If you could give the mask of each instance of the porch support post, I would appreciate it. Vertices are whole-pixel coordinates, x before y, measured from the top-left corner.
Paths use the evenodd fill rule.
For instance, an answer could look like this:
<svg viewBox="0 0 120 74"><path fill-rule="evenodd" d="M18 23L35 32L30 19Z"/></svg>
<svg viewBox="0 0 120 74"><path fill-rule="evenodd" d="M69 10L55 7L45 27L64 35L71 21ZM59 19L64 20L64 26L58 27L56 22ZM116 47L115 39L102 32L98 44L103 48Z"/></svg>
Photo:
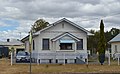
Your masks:
<svg viewBox="0 0 120 74"><path fill-rule="evenodd" d="M76 45L77 47L76 43L73 43L75 47L72 49L75 49L75 54L76 52L76 48L77 50Z"/></svg>
<svg viewBox="0 0 120 74"><path fill-rule="evenodd" d="M39 65L39 59L37 57L37 65Z"/></svg>
<svg viewBox="0 0 120 74"><path fill-rule="evenodd" d="M55 52L54 55L55 53L54 58L54 63L56 63L56 58L57 54L55 50Z"/></svg>

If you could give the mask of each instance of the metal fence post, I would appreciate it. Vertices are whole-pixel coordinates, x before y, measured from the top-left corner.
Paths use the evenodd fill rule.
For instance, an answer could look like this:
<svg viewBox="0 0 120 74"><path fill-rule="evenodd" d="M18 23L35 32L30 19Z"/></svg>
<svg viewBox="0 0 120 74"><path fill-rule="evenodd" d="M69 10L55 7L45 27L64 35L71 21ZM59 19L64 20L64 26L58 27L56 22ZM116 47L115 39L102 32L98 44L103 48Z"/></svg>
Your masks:
<svg viewBox="0 0 120 74"><path fill-rule="evenodd" d="M64 54L64 66L65 64L65 52Z"/></svg>
<svg viewBox="0 0 120 74"><path fill-rule="evenodd" d="M108 62L110 66L110 52L108 55Z"/></svg>
<svg viewBox="0 0 120 74"><path fill-rule="evenodd" d="M13 56L11 51L11 67L13 63Z"/></svg>
<svg viewBox="0 0 120 74"><path fill-rule="evenodd" d="M118 66L119 64L119 56L118 58Z"/></svg>
<svg viewBox="0 0 120 74"><path fill-rule="evenodd" d="M87 66L88 64L88 52L87 54Z"/></svg>

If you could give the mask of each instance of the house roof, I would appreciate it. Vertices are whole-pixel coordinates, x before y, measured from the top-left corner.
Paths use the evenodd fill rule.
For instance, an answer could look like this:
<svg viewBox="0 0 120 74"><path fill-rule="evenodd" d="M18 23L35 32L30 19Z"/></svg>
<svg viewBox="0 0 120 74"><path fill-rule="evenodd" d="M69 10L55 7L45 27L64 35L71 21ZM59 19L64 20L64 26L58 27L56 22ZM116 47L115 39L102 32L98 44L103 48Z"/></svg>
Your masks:
<svg viewBox="0 0 120 74"><path fill-rule="evenodd" d="M119 34L109 41L109 43L116 42L120 42L120 32Z"/></svg>
<svg viewBox="0 0 120 74"><path fill-rule="evenodd" d="M73 35L68 32L64 32L66 33L61 34L56 37L50 40L55 41L63 37L63 36L67 36L65 35L69 36L74 39L78 41L80 40L80 39Z"/></svg>
<svg viewBox="0 0 120 74"><path fill-rule="evenodd" d="M41 32L52 27L53 26L54 26L63 21L65 21L78 28L83 31L87 33L87 35L94 35L88 31L80 26L70 21L65 18L62 19L57 21L51 24L47 27L46 27L35 33L33 34L36 35L35 37L39 35L40 33ZM23 42L27 40L28 40L29 36L30 35L27 36L21 40Z"/></svg>
<svg viewBox="0 0 120 74"><path fill-rule="evenodd" d="M88 31L80 26L72 22L65 18L62 19L57 21L53 23L49 26L35 33L38 34L43 31L50 28L51 27L63 21L65 21L78 28L83 31L87 33L87 35L94 35Z"/></svg>
<svg viewBox="0 0 120 74"><path fill-rule="evenodd" d="M9 42L2 42L4 41L0 42L0 45L5 46L9 46L13 45L16 46L25 44L18 40L13 40Z"/></svg>
<svg viewBox="0 0 120 74"><path fill-rule="evenodd" d="M29 39L29 35L28 35L21 40L23 42ZM33 38L39 35L32 35Z"/></svg>

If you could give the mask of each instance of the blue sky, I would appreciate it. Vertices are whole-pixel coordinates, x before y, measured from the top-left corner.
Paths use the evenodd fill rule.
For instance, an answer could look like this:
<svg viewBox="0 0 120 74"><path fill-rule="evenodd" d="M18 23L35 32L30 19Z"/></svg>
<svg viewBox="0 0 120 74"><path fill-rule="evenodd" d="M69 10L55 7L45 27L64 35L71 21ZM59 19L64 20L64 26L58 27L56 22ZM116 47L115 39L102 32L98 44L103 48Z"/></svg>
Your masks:
<svg viewBox="0 0 120 74"><path fill-rule="evenodd" d="M44 19L50 23L52 23L64 17L73 22L88 30L92 30L91 29L95 30L99 30L99 23L102 18L104 21L105 27L105 31L107 31L114 27L120 29L120 8L120 0L66 0L66 2L63 0L0 0L0 36L0 40L4 41L5 40L8 38L11 39L20 39L26 36L28 33L31 27L38 18L40 18ZM21 35L21 38L20 37Z"/></svg>
<svg viewBox="0 0 120 74"><path fill-rule="evenodd" d="M4 26L0 27L0 31L15 30L20 24L19 21L15 20L11 19L13 20L0 20L1 21L6 24L8 25L6 26Z"/></svg>

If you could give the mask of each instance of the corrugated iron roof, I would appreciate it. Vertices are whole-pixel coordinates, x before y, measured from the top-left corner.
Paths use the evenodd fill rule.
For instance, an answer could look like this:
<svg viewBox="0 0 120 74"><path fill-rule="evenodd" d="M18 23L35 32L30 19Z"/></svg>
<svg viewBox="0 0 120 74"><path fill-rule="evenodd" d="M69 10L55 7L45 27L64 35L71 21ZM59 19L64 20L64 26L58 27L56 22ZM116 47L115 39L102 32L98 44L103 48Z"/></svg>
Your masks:
<svg viewBox="0 0 120 74"><path fill-rule="evenodd" d="M6 46L13 45L21 45L25 44L18 40L12 40L14 41L6 42L2 42L4 41L0 42L0 45L8 45Z"/></svg>
<svg viewBox="0 0 120 74"><path fill-rule="evenodd" d="M111 42L109 43L116 42L120 42L120 33L108 42Z"/></svg>
<svg viewBox="0 0 120 74"><path fill-rule="evenodd" d="M41 32L54 26L58 23L63 22L61 21L65 21L78 28L87 33L87 35L95 35L91 33L87 30L81 27L81 26L74 23L65 18L64 18L62 19L61 19L49 25L49 26L42 29L35 33L34 32L35 37L39 35L40 33ZM25 37L20 41L25 42L27 39L28 41L29 36L29 35Z"/></svg>
<svg viewBox="0 0 120 74"><path fill-rule="evenodd" d="M52 27L53 26L63 21L65 21L78 28L87 33L87 35L94 35L88 31L79 25L78 25L71 21L65 18L64 18L62 19L61 19L53 23L51 23L53 24L49 26L44 28L37 32L35 33L38 33Z"/></svg>

